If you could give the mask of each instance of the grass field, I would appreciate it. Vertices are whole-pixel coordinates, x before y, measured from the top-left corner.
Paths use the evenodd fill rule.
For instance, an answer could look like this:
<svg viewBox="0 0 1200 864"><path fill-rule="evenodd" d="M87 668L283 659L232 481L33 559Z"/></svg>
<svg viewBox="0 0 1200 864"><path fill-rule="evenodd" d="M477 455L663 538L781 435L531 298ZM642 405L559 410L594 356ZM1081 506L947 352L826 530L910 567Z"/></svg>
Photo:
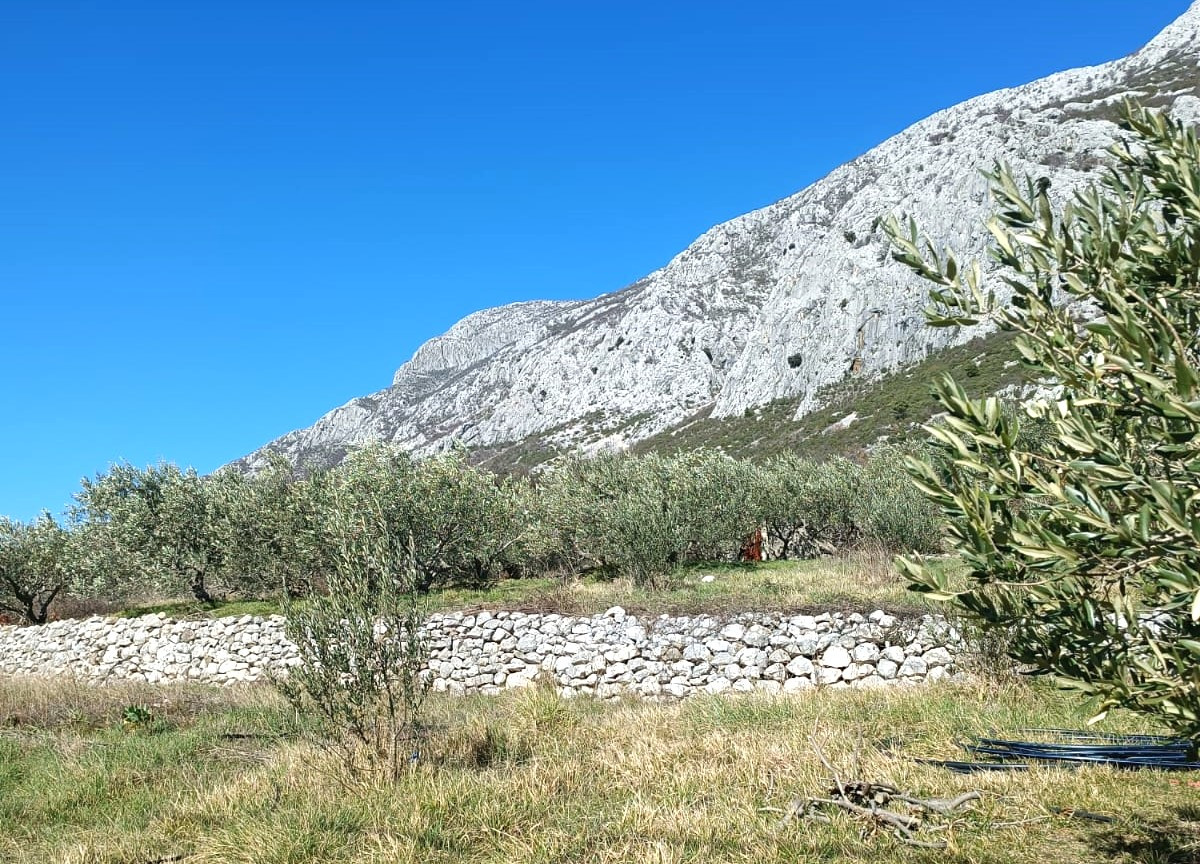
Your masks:
<svg viewBox="0 0 1200 864"><path fill-rule="evenodd" d="M807 561L777 561L752 564L710 564L682 568L671 588L653 590L638 588L628 581L587 576L577 579L536 578L506 579L482 589L448 589L431 593L427 601L430 611L500 608L519 611L550 611L578 615L598 614L617 604L636 614L726 614L767 609L792 612L871 610L879 607L893 613L910 614L933 610L936 605L909 591L886 554L860 551L846 556ZM276 614L282 610L279 601L261 600L220 602L201 605L189 599L140 604L117 613L124 616L158 613L174 617L202 617ZM948 559L941 565L953 570L956 564Z"/></svg>
<svg viewBox="0 0 1200 864"><path fill-rule="evenodd" d="M336 763L305 736L271 689L88 688L67 683L0 680L0 860L7 862L458 862L897 862L1183 862L1200 860L1200 784L1186 776L1147 771L1037 769L1027 774L960 776L914 762L917 757L953 757L957 738L1034 726L1081 726L1089 709L1077 696L1016 682L943 685L881 691L823 691L788 700L705 698L671 705L562 700L544 689L497 698L441 699L429 706L436 729L415 768L396 784L345 786ZM983 798L933 835L951 844L946 851L914 849L843 814L826 824L780 820L793 799L826 794L830 773L816 756L815 742L845 779L884 780L924 798L980 790ZM1122 715L1104 722L1108 731L1147 731L1144 723ZM145 706L132 723L122 721L129 705Z"/></svg>
<svg viewBox="0 0 1200 864"><path fill-rule="evenodd" d="M957 741L990 732L1014 735L1030 727L1083 728L1093 712L1084 698L1010 676L874 691L822 690L784 699L707 697L671 704L560 699L552 690L536 688L495 697L434 697L427 706L431 732L412 768L397 783L351 782L312 728L267 685L233 689L123 685L93 687L62 681L0 678L0 861L147 864L151 862L521 862L872 862L1043 862L1200 862L1200 780L1184 774L1042 767L1026 773L960 776L916 760L960 757ZM589 614L617 604L637 613L885 608L903 614L934 608L908 592L884 557L861 554L843 559L689 568L669 591L646 593L618 580L508 580L481 591L448 590L433 597L433 608L505 607ZM795 800L828 795L832 776L818 749L843 779L885 782L923 798L948 798L977 789L980 801L948 818L932 820L925 837L948 844L941 850L915 848L847 813L835 813L828 823L784 818ZM201 608L185 603L148 605L125 614L158 611L177 615L268 614L279 606L259 601ZM1097 727L1100 732L1158 732L1132 715L1115 713Z"/></svg>

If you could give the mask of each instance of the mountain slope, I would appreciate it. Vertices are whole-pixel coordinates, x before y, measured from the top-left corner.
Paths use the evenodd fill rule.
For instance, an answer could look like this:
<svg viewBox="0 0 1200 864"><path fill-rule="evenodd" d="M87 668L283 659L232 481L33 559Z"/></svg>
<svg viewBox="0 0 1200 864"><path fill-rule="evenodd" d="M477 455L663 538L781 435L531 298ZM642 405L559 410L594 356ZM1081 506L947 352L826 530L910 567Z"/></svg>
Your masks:
<svg viewBox="0 0 1200 864"><path fill-rule="evenodd" d="M921 121L793 196L709 230L663 268L620 291L588 301L519 303L475 313L423 346L396 373L392 386L329 412L315 424L266 445L302 463L331 464L351 447L372 440L390 440L423 455L459 442L471 448L502 449L509 441L590 450L628 446L705 411L713 418L739 417L752 407L785 400L797 418L815 410L830 387L847 378L875 378L979 334L923 327L926 286L889 258L878 224L881 216L898 209L912 214L933 239L969 253L983 252L987 188L979 172L1000 158L1018 173L1052 178L1052 195L1061 201L1105 164L1105 151L1119 133L1113 121L1124 97L1167 107L1187 123L1200 119L1200 6L1199 1L1141 51L1112 63L1060 73L1030 84L977 97ZM262 449L235 464L252 470L263 463Z"/></svg>

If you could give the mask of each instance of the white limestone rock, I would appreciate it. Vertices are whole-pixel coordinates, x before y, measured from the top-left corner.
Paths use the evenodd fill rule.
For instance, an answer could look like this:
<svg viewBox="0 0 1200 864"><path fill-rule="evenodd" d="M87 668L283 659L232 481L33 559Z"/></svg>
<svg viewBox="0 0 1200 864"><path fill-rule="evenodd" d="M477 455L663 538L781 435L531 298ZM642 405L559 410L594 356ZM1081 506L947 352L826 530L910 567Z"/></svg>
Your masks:
<svg viewBox="0 0 1200 864"><path fill-rule="evenodd" d="M850 652L840 645L835 644L826 649L820 659L820 666L835 669L844 669L850 666L853 661Z"/></svg>
<svg viewBox="0 0 1200 864"><path fill-rule="evenodd" d="M705 692L711 695L717 695L724 692L732 687L732 683L727 677L716 677L704 687Z"/></svg>
<svg viewBox="0 0 1200 864"><path fill-rule="evenodd" d="M821 686L828 686L840 681L842 674L842 669L823 666L819 666L815 668L814 677L814 683Z"/></svg>
<svg viewBox="0 0 1200 864"><path fill-rule="evenodd" d="M778 398L796 399L798 416L817 409L822 388L853 373L869 380L976 334L968 328L932 331L922 325L928 287L888 255L878 219L897 210L912 214L935 241L977 256L985 247L986 182L979 173L998 159L1012 163L1015 173L1049 177L1053 202L1062 204L1083 184L1095 179L1119 130L1112 121L1123 96L1151 93L1185 123L1200 117L1196 75L1200 5L1194 5L1141 51L1104 65L1062 72L1025 85L984 95L934 113L794 195L710 229L663 267L622 290L584 301L526 302L476 312L425 344L397 371L389 388L351 401L234 464L247 471L264 467L268 448L304 465L340 462L350 447L371 441L391 441L419 455L441 452L453 441L475 449L531 440L593 452L622 448L708 409L717 418L736 416Z"/></svg>
<svg viewBox="0 0 1200 864"><path fill-rule="evenodd" d="M784 682L782 690L786 695L813 689L814 685L812 681L807 678L790 678Z"/></svg>
<svg viewBox="0 0 1200 864"><path fill-rule="evenodd" d="M876 671L879 677L888 680L895 678L899 669L899 664L892 660L887 658L880 658L876 664Z"/></svg>

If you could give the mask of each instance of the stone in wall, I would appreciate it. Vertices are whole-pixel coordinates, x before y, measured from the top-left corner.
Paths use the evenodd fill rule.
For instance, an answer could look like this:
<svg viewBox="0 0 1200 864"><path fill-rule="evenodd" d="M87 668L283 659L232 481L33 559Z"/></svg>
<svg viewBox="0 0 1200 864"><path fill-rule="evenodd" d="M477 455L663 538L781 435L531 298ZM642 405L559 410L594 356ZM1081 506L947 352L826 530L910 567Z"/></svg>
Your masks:
<svg viewBox="0 0 1200 864"><path fill-rule="evenodd" d="M945 621L929 615L903 622L884 612L785 616L777 613L750 613L723 619L705 615L637 617L616 606L601 615L587 617L502 611L454 612L432 615L422 628L429 652L425 675L437 692L494 694L545 682L565 697L584 695L605 699L623 697L682 698L701 693L795 693L816 687L878 687L941 679L953 673L962 638ZM302 660L287 637L282 616L177 621L150 615L127 619L94 617L31 627L0 627L0 675L70 675L86 681L191 682L228 685L281 677Z"/></svg>

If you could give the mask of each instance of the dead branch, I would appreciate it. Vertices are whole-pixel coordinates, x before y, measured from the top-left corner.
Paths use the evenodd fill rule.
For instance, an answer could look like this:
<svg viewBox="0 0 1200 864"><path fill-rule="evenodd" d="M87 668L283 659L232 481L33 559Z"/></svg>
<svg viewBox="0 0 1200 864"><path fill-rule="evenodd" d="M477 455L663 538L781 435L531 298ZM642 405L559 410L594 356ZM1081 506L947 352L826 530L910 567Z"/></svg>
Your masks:
<svg viewBox="0 0 1200 864"><path fill-rule="evenodd" d="M947 849L949 841L922 839L917 833L952 828L951 823L927 824L925 815L946 817L966 806L969 802L981 799L983 794L977 790L964 793L954 798L919 798L887 783L858 780L846 781L821 749L814 738L810 739L815 754L830 775L832 784L825 797L793 800L780 823L780 830L795 818L829 823L831 817L821 810L829 808L839 809L863 820L863 837L871 830L886 830L901 842L914 847L930 849ZM852 758L857 774L861 766L861 738ZM903 814L888 806L901 803L911 810Z"/></svg>
<svg viewBox="0 0 1200 864"><path fill-rule="evenodd" d="M810 799L810 803L832 805L856 814L889 824L897 828L910 832L920 827L921 819L902 815L889 810L863 807L844 799L830 798L818 799Z"/></svg>
<svg viewBox="0 0 1200 864"><path fill-rule="evenodd" d="M1114 817L1104 814L1100 814L1078 809L1071 807L1051 807L1051 812L1064 818L1108 824L1116 821Z"/></svg>
<svg viewBox="0 0 1200 864"><path fill-rule="evenodd" d="M919 840L910 836L905 836L897 834L897 839L908 845L921 848L940 850L948 848L948 843L945 841L927 841Z"/></svg>
<svg viewBox="0 0 1200 864"><path fill-rule="evenodd" d="M837 771L825 755L814 739L810 739L813 748L815 753L822 764L831 773L831 778L836 785L840 796L844 798L846 793L843 784Z"/></svg>
<svg viewBox="0 0 1200 864"><path fill-rule="evenodd" d="M892 796L894 800L901 801L910 805L923 808L929 811L945 815L955 811L971 801L981 799L981 793L978 790L964 793L953 799L922 799L903 794L896 794Z"/></svg>

